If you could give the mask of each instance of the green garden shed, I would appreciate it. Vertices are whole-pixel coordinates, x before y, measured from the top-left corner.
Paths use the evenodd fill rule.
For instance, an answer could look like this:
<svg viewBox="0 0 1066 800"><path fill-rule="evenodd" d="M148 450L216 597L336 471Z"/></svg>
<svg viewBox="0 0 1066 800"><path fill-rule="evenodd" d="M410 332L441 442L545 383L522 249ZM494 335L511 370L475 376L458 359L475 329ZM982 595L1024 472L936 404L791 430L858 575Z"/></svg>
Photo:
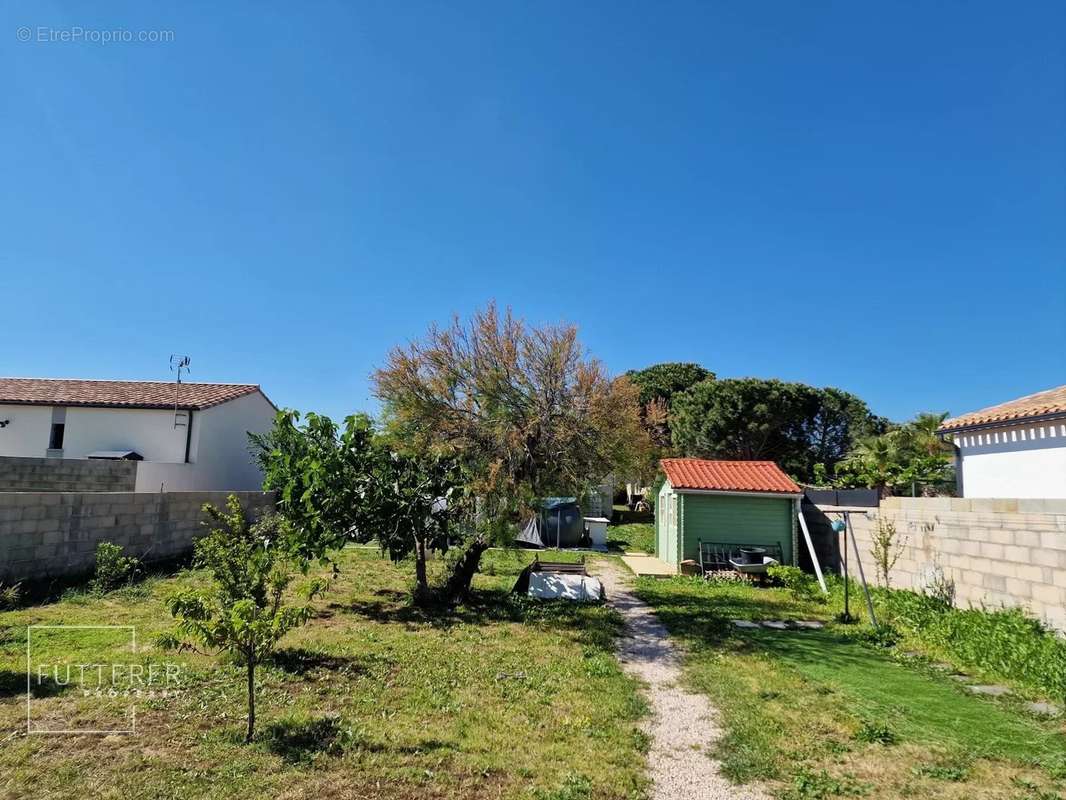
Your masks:
<svg viewBox="0 0 1066 800"><path fill-rule="evenodd" d="M762 547L785 564L795 565L797 553L797 515L803 491L772 461L722 461L685 458L661 460L666 479L658 495L655 518L656 538L656 557L675 566L688 559L700 562L700 541L719 552L734 550L740 547Z"/></svg>

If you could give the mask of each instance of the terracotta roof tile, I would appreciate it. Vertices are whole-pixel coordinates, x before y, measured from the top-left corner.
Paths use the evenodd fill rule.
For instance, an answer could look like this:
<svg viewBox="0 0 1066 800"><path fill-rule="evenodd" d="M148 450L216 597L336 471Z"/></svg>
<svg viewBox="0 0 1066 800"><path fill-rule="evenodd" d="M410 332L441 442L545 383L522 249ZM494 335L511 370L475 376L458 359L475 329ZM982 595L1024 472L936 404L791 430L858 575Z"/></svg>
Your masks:
<svg viewBox="0 0 1066 800"><path fill-rule="evenodd" d="M0 403L39 405L144 408L175 408L175 382L45 379L23 378L0 378ZM199 410L214 406L258 390L258 385L243 384L181 383L177 396L177 408Z"/></svg>
<svg viewBox="0 0 1066 800"><path fill-rule="evenodd" d="M661 464L671 485L676 489L746 492L764 492L800 494L802 490L772 461L726 461L685 458L662 459Z"/></svg>
<svg viewBox="0 0 1066 800"><path fill-rule="evenodd" d="M1021 420L1053 414L1066 414L1066 385L1036 393L1004 403L969 413L947 420L940 426L939 431L946 432L977 426Z"/></svg>

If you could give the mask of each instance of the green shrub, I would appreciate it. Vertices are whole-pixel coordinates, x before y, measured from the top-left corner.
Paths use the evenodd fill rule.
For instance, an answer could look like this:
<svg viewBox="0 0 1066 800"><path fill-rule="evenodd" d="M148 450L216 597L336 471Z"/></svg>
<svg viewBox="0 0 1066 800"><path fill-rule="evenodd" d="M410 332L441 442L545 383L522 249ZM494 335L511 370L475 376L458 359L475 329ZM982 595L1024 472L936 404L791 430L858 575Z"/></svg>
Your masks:
<svg viewBox="0 0 1066 800"><path fill-rule="evenodd" d="M888 745L894 744L897 740L896 734L883 722L863 721L860 727L855 733L853 738L859 741L866 743Z"/></svg>
<svg viewBox="0 0 1066 800"><path fill-rule="evenodd" d="M90 583L90 590L96 594L104 594L130 584L134 581L140 568L140 563L137 558L125 556L122 547L113 543L104 541L98 544L96 551L96 564L94 577Z"/></svg>
<svg viewBox="0 0 1066 800"><path fill-rule="evenodd" d="M9 585L5 585L0 581L0 610L9 610L17 608L21 601L21 584L17 583Z"/></svg>
<svg viewBox="0 0 1066 800"><path fill-rule="evenodd" d="M802 601L823 603L827 602L827 598L822 592L816 579L799 568L794 566L775 565L768 568L768 575L772 580L788 589L795 598Z"/></svg>
<svg viewBox="0 0 1066 800"><path fill-rule="evenodd" d="M919 642L936 649L962 663L1020 683L1060 700L1066 699L1066 641L1020 609L953 609L941 599L905 591L894 591L886 594L886 604L893 624L911 633Z"/></svg>

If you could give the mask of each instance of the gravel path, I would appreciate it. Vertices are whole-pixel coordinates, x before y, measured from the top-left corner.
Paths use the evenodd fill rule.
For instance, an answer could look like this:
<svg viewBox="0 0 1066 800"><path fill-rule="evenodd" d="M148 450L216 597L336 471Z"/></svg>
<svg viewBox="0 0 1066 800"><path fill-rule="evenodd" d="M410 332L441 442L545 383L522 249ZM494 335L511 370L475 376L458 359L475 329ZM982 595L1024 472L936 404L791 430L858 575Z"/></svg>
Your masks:
<svg viewBox="0 0 1066 800"><path fill-rule="evenodd" d="M625 671L646 684L646 696L652 709L652 716L644 729L651 739L648 757L649 771L653 784L649 800L765 800L768 796L757 788L736 786L721 775L719 762L708 756L706 751L723 733L716 720L717 714L705 696L687 691L678 685L681 674L680 655L668 637L667 631L647 604L637 598L629 588L631 577L613 564L600 563L597 573L606 590L608 601L625 619L626 631L619 643L618 657Z"/></svg>

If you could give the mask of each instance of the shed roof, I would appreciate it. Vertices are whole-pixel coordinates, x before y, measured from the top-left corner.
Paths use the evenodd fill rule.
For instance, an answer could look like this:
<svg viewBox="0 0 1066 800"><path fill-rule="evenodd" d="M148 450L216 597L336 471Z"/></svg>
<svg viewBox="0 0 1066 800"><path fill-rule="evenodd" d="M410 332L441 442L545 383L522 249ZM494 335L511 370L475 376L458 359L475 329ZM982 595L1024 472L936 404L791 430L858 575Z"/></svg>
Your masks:
<svg viewBox="0 0 1066 800"><path fill-rule="evenodd" d="M0 403L36 405L163 409L200 410L214 406L259 390L259 386L251 384L181 383L158 381L128 381L69 379L0 378Z"/></svg>
<svg viewBox="0 0 1066 800"><path fill-rule="evenodd" d="M680 490L742 492L748 493L801 494L801 489L773 461L728 461L685 458L671 458L660 461L671 487Z"/></svg>
<svg viewBox="0 0 1066 800"><path fill-rule="evenodd" d="M940 426L939 431L945 433L975 427L1021 421L1051 415L1066 415L1066 385L1063 385L969 413L947 420Z"/></svg>

